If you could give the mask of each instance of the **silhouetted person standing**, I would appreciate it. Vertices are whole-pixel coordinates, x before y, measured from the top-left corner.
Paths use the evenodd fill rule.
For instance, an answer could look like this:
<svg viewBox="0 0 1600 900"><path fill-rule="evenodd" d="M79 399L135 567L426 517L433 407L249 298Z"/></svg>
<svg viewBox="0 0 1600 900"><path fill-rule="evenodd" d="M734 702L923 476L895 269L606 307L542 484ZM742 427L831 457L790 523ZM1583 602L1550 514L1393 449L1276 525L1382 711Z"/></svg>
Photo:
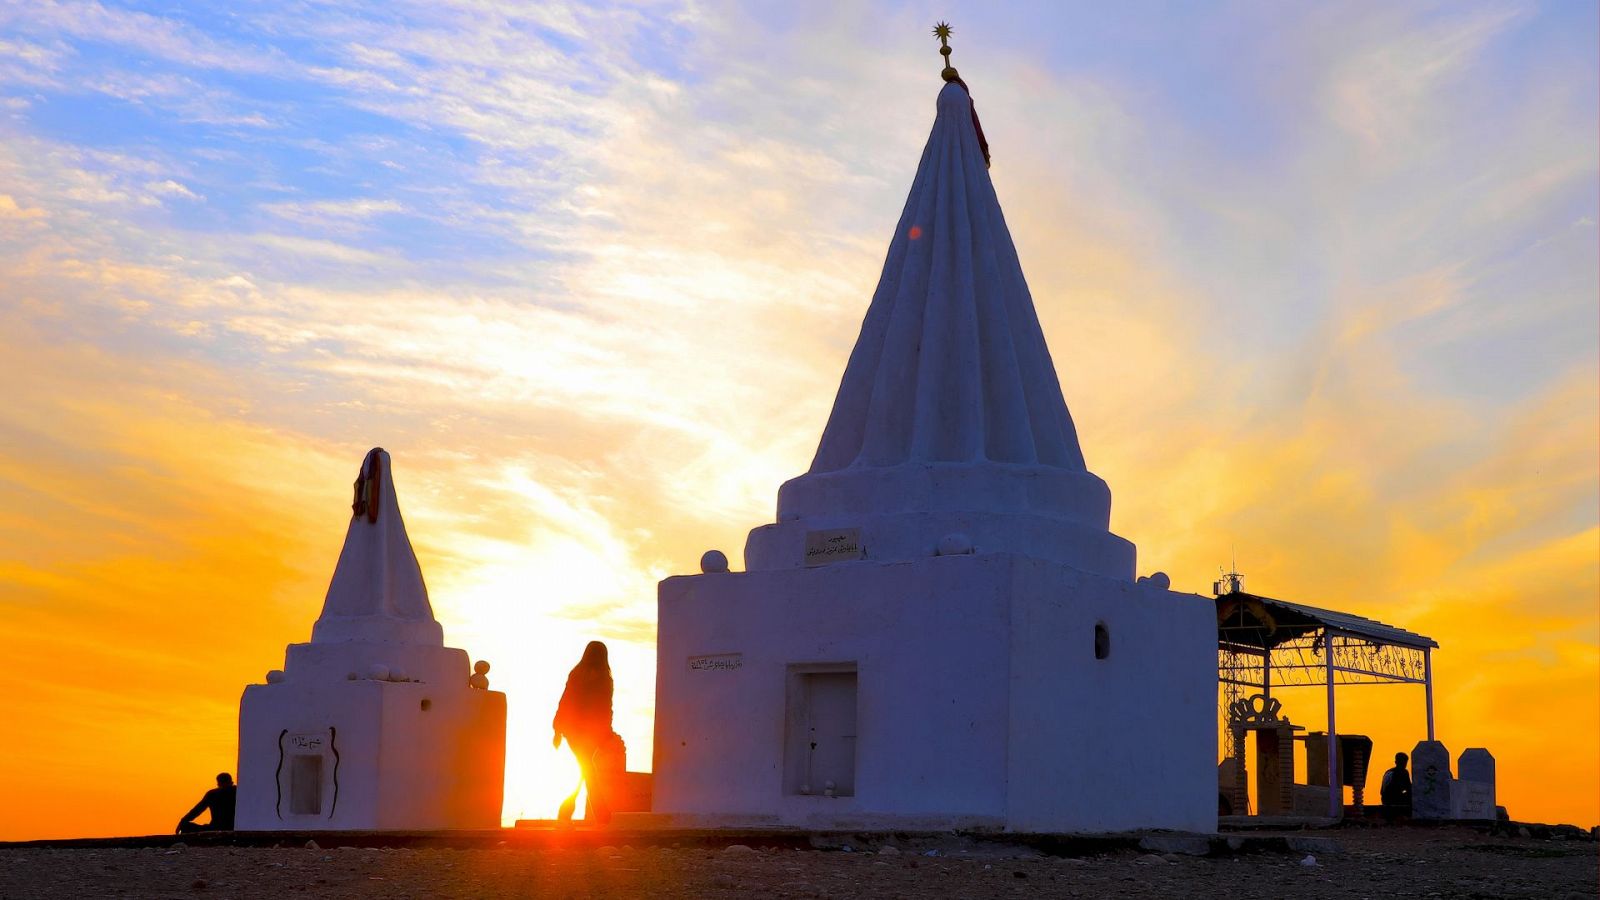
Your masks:
<svg viewBox="0 0 1600 900"><path fill-rule="evenodd" d="M177 827L177 833L187 833L207 831L233 830L235 814L236 788L230 774L223 772L216 776L217 787L206 792L202 798L180 821ZM197 824L193 820L208 809L210 813L210 821L206 824Z"/></svg>
<svg viewBox="0 0 1600 900"><path fill-rule="evenodd" d="M1411 816L1412 784L1407 767L1408 757L1403 751L1395 754L1395 766L1384 774L1381 785L1380 794L1385 819L1391 821L1399 817L1407 817Z"/></svg>
<svg viewBox="0 0 1600 900"><path fill-rule="evenodd" d="M607 646L600 641L591 641L586 647L580 662L571 670L553 722L553 746L559 748L564 736L576 758L581 772L580 790L586 783L588 790L585 818L600 822L610 819L606 794L613 786L609 784L603 758L621 741L612 731L613 678L609 667ZM570 821L574 813L578 788L562 804L558 815L561 821Z"/></svg>

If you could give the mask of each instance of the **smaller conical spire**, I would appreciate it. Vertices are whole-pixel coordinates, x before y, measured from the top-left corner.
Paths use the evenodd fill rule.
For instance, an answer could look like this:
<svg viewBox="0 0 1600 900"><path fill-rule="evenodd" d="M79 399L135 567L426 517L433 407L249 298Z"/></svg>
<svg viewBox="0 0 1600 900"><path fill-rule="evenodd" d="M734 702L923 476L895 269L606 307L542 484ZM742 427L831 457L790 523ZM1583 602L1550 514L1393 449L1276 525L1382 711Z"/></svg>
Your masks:
<svg viewBox="0 0 1600 900"><path fill-rule="evenodd" d="M442 645L442 628L433 616L424 580L401 516L391 474L390 456L381 448L373 448L366 456L354 486L351 521L321 614L313 629L312 642L369 641Z"/></svg>

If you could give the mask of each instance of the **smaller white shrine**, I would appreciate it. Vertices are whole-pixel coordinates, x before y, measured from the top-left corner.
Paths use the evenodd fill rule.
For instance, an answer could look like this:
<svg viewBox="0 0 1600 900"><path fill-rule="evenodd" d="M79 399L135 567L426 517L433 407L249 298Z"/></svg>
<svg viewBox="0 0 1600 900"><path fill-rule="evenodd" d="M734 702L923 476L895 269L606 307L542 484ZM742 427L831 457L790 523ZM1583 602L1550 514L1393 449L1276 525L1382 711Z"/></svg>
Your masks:
<svg viewBox="0 0 1600 900"><path fill-rule="evenodd" d="M340 557L310 643L289 644L284 669L267 672L266 683L246 686L240 705L237 822L239 830L342 830L490 828L500 825L505 757L506 695L487 689L487 664L480 661L474 671L464 650L446 647L397 503L388 453L375 448L367 454L355 486L353 513Z"/></svg>

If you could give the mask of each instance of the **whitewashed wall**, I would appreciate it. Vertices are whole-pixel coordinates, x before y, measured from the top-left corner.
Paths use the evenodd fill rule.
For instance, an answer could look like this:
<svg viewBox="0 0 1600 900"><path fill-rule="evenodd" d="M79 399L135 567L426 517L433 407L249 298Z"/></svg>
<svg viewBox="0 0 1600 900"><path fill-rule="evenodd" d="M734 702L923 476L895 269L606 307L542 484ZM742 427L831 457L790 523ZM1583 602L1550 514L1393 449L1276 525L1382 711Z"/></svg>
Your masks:
<svg viewBox="0 0 1600 900"><path fill-rule="evenodd" d="M1013 566L1015 598L1011 622L1012 655L1009 826L1015 830L1108 832L1154 827L1207 832L1216 830L1216 632L1214 602L1207 598L1097 577L1038 560L1017 559ZM1094 656L1094 628L1104 622L1109 635L1110 654L1103 661Z"/></svg>
<svg viewBox="0 0 1600 900"><path fill-rule="evenodd" d="M240 830L322 829L328 830L498 828L503 790L506 700L503 693L469 688L466 653L460 649L351 644L292 645L287 673L283 682L247 686L241 699L236 824ZM295 752L324 754L321 813L296 816L291 811L288 767ZM345 677L350 672L366 672L357 662L374 654L412 661L414 671L441 670L444 657L455 660L447 676L407 682ZM310 647L321 664L297 672L295 649ZM325 735L327 742L315 748L289 746L298 735L304 743ZM348 665L338 663L341 648L349 657Z"/></svg>
<svg viewBox="0 0 1600 900"><path fill-rule="evenodd" d="M659 588L655 809L693 822L761 821L810 826L1004 827L1038 831L1097 831L1132 827L1214 831L1214 629L1205 600L1010 554L980 554L891 563L848 562L813 568L668 578ZM786 795L783 783L786 672L794 664L853 662L859 673L856 795L850 799ZM1093 625L1103 618L1113 629L1113 652L1106 662L1093 659ZM718 655L721 667L693 671L690 658Z"/></svg>

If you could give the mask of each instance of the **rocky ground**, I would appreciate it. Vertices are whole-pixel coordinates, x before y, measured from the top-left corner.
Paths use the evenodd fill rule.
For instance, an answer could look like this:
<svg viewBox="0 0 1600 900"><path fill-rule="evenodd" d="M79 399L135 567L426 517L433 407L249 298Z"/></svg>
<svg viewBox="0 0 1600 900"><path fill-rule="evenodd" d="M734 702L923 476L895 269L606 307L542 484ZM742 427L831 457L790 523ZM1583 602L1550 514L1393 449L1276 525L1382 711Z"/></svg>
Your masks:
<svg viewBox="0 0 1600 900"><path fill-rule="evenodd" d="M404 846L330 846L343 840L319 834L329 847L191 845L165 838L155 847L0 847L0 898L113 897L293 897L380 898L429 897L871 897L1118 897L1339 898L1595 898L1600 879L1595 842L1568 837L1494 836L1476 828L1398 828L1328 830L1311 839L1318 854L1286 849L1283 839L1251 834L1241 849L1207 857L1153 852L1132 846L1044 844L1038 846L951 837L832 837L815 849L803 844L695 842L674 847L671 835L504 833L450 847L419 840Z"/></svg>

